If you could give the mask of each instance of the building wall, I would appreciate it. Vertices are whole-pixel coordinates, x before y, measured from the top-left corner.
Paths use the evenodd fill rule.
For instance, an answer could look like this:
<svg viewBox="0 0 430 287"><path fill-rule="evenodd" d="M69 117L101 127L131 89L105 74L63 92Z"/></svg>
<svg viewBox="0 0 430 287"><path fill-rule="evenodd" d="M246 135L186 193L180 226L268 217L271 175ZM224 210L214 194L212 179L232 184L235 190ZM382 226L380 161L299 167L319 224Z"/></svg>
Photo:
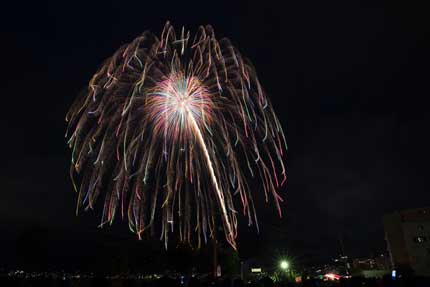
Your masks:
<svg viewBox="0 0 430 287"><path fill-rule="evenodd" d="M407 266L413 269L416 275L430 276L430 208L422 208L418 209L408 210L398 212L384 216L384 227L388 250L390 254L393 268L397 268Z"/></svg>
<svg viewBox="0 0 430 287"><path fill-rule="evenodd" d="M404 240L404 235L403 233L401 215L398 213L392 213L384 216L384 220L385 238L387 243L387 247L390 257L392 268L396 268L397 266L410 265L410 262L406 247L406 244Z"/></svg>
<svg viewBox="0 0 430 287"><path fill-rule="evenodd" d="M406 246L410 259L411 267L415 270L416 274L423 275L430 275L430 221L426 222L407 222L403 223L403 227Z"/></svg>

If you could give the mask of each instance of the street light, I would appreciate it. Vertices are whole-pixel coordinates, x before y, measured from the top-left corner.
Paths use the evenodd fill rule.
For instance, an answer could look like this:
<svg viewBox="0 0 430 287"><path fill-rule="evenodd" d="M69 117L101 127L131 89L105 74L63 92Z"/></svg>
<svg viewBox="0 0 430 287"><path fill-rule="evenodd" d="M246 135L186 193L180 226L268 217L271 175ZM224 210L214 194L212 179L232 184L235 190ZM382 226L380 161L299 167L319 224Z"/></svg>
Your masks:
<svg viewBox="0 0 430 287"><path fill-rule="evenodd" d="M285 260L282 260L280 263L280 268L284 270L287 270L289 267L289 262Z"/></svg>

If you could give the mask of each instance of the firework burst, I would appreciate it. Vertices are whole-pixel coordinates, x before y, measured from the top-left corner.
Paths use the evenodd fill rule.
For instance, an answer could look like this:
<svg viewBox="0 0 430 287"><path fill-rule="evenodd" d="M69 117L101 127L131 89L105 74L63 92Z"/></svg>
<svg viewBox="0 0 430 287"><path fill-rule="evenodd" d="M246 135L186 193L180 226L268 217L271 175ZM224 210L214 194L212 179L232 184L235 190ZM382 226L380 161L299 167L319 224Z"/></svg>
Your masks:
<svg viewBox="0 0 430 287"><path fill-rule="evenodd" d="M117 213L128 220L130 229L140 236L146 231L160 236L167 246L169 235L176 234L182 242L201 244L214 235L218 224L222 225L227 241L236 249L237 225L237 213L243 213L249 224L258 227L252 192L263 192L267 201L270 194L281 216L281 209L279 203L282 199L277 192L286 181L286 173L284 163L286 145L283 131L270 103L257 78L254 68L227 39L216 40L213 30L210 26L200 27L193 38L183 28L178 38L171 24L167 23L160 38L147 31L130 43L122 47L104 63L90 81L88 87L71 108L66 118L68 122L69 145L72 150L72 163L70 172L74 187L79 194L77 209L93 209L97 198L104 195L104 205L101 224L112 223ZM250 188L250 181L260 183L260 188Z"/></svg>

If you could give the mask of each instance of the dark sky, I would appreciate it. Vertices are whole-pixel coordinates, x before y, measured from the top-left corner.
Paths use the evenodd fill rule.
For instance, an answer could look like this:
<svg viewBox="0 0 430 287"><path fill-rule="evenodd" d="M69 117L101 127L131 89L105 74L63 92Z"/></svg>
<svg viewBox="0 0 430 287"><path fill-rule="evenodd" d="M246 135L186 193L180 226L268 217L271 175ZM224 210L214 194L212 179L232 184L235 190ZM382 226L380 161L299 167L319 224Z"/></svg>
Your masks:
<svg viewBox="0 0 430 287"><path fill-rule="evenodd" d="M326 258L337 255L339 235L343 238L347 254L355 256L368 255L385 250L382 221L383 213L399 209L429 206L430 196L427 183L429 158L428 116L429 76L429 18L424 7L408 2L401 5L393 1L308 1L201 1L194 3L183 1L99 1L68 1L35 1L31 4L18 2L1 7L1 105L0 122L2 161L0 168L0 232L6 244L1 244L2 251L14 258L15 239L28 229L38 227L91 237L99 218L97 214L74 215L76 198L68 178L69 152L65 143L65 114L79 91L84 87L101 62L121 46L148 29L159 35L166 20L170 20L178 29L183 25L195 32L199 24L212 24L218 37L227 36L239 50L254 63L261 82L268 92L286 133L289 146L288 165L289 182L285 191L284 217L281 221L274 216L273 205L259 211L263 233L257 236L241 236L240 241L244 253L276 247L289 249L300 258L311 256ZM241 234L255 233L240 229ZM113 232L128 232L126 228Z"/></svg>

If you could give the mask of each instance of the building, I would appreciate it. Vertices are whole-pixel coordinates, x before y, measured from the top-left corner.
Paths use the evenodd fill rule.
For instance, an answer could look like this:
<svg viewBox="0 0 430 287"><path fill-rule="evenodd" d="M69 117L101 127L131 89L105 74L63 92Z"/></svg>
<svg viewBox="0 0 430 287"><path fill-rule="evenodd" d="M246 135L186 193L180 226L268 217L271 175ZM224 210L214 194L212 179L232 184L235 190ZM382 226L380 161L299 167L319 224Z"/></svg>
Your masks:
<svg viewBox="0 0 430 287"><path fill-rule="evenodd" d="M390 258L392 268L398 270L404 270L411 269L415 275L424 276L430 276L430 208L418 208L420 209L404 210L384 215L384 221L385 237Z"/></svg>
<svg viewBox="0 0 430 287"><path fill-rule="evenodd" d="M372 270L376 269L383 270L388 270L391 268L389 260L389 258L383 254L381 254L378 256L366 258L356 258L352 260L352 269L368 270Z"/></svg>
<svg viewBox="0 0 430 287"><path fill-rule="evenodd" d="M383 254L375 257L363 258L357 258L353 259L352 264L352 268L351 272L353 276L361 276L367 278L381 278L386 275L390 273L390 265L388 261L388 257Z"/></svg>

